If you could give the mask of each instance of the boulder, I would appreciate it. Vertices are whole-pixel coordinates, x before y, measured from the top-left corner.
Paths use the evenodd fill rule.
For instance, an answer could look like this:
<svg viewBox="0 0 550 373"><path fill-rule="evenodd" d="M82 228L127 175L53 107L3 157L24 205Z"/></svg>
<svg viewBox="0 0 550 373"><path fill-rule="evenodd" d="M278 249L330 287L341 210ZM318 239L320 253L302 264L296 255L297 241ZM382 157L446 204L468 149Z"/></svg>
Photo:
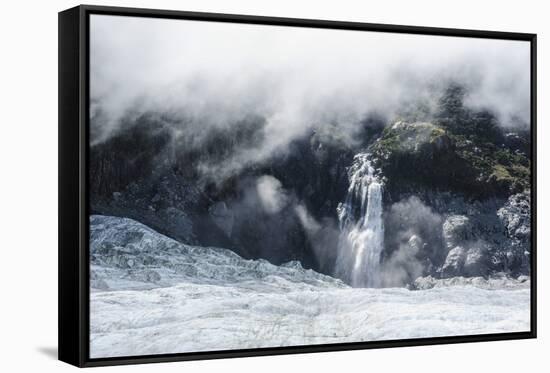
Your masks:
<svg viewBox="0 0 550 373"><path fill-rule="evenodd" d="M472 247L466 252L466 256L464 261L463 270L463 274L468 277L479 276L483 276L487 275L488 270L487 257L487 249L481 245L476 247Z"/></svg>
<svg viewBox="0 0 550 373"><path fill-rule="evenodd" d="M452 249L449 252L441 269L441 278L447 278L461 275L467 256L467 250L461 246L457 246Z"/></svg>
<svg viewBox="0 0 550 373"><path fill-rule="evenodd" d="M530 237L531 229L530 223L531 213L531 207L530 190L525 190L527 191L510 196L504 206L497 211L497 215L504 226L509 237L520 241L524 241Z"/></svg>
<svg viewBox="0 0 550 373"><path fill-rule="evenodd" d="M447 218L443 224L443 236L445 244L448 249L452 249L463 242L468 240L472 238L472 226L468 217L463 215L452 215Z"/></svg>
<svg viewBox="0 0 550 373"><path fill-rule="evenodd" d="M422 240L419 236L415 235L412 235L409 239L407 243L411 250L414 254L418 253L422 248L424 245Z"/></svg>

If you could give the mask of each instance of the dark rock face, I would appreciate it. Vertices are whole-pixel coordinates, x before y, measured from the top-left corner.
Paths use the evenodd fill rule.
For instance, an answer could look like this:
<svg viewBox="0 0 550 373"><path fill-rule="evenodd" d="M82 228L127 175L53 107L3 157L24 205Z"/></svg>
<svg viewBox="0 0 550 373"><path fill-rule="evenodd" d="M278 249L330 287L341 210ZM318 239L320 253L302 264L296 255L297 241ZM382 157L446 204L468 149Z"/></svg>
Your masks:
<svg viewBox="0 0 550 373"><path fill-rule="evenodd" d="M217 181L211 174L203 175L196 167L223 159L242 141L260 137L256 132L261 131L263 121L259 119L256 127L249 122L235 124L237 135L220 134L210 140L206 149L187 148L174 139L167 121L152 114L137 119L135 123L104 142L93 146L90 155L91 205L92 213L132 218L184 243L229 248L246 258L264 258L276 264L298 259L306 268L322 269L319 258L312 253L312 246L295 210L298 205L303 205L315 219L335 219L336 207L347 191L347 168L354 154L352 150L329 143L318 133L312 133L290 144L288 151L264 164L257 164ZM263 175L269 175L277 179L287 194L285 203L280 210L267 212L260 208L255 181ZM331 264L327 262L322 270L329 273Z"/></svg>
<svg viewBox="0 0 550 373"><path fill-rule="evenodd" d="M499 273L506 273L516 276L529 273L530 252L531 248L530 235L530 191L512 195L508 199L494 198L479 201L467 199L463 196L448 192L425 191L410 197L406 197L394 203L389 202L389 208L385 218L386 229L385 233L386 257L391 258L393 252L398 252L407 240L413 238L423 243L422 249L417 252L413 259L408 260L407 267L420 264L422 268L422 276L432 276L436 278L447 278L457 276L488 276ZM415 281L411 275L406 282Z"/></svg>
<svg viewBox="0 0 550 373"><path fill-rule="evenodd" d="M452 191L469 196L474 199L484 199L492 197L504 197L514 193L518 193L529 187L530 177L530 162L526 154L521 152L520 148L509 147L504 143L497 146L482 139L473 137L468 138L452 133L451 130L440 125L426 122L417 122L409 123L401 121L387 127L380 138L371 148L378 161L378 165L389 180L388 191L391 196L426 188L433 190Z"/></svg>
<svg viewBox="0 0 550 373"><path fill-rule="evenodd" d="M451 84L439 99L438 105L427 121L408 120L404 119L386 127L378 141L371 146L371 150L378 159L379 166L389 181L388 190L394 201L402 193L427 189L441 191L451 191L475 200L497 197L506 198L511 195L522 192L530 187L530 132L523 129L510 132L498 126L496 118L487 110L475 111L463 105L465 90L459 85ZM523 124L518 123L518 128L525 128Z"/></svg>
<svg viewBox="0 0 550 373"><path fill-rule="evenodd" d="M246 258L264 258L275 264L298 260L305 267L333 275L338 242L337 205L345 199L349 184L348 170L356 153L369 152L384 181L384 206L385 243L381 266L388 276L381 282L389 287L410 284L420 275L436 278L488 276L502 272L516 276L530 274L530 134L524 131L508 132L498 127L495 118L488 112L474 112L462 106L463 92L459 87L451 87L442 97L434 114L388 123L377 117L365 119L354 143L340 140L336 127L331 133L313 131L293 140L285 149L262 162L247 165L232 173L218 177L208 166L222 162L243 147L249 147L264 139L265 118L247 117L231 126L232 130L215 130L200 145L174 132L172 122L178 119L152 113L136 118L125 119L118 132L105 141L92 146L90 154L90 192L92 213L132 218L166 235L187 244L228 248ZM258 183L265 176L275 179L276 186L267 195L276 208L267 208Z"/></svg>
<svg viewBox="0 0 550 373"><path fill-rule="evenodd" d="M424 244L407 266L417 268L420 262L423 275L444 278L459 276L487 276L500 272L516 275L529 274L530 238L530 134L523 130L509 132L499 127L494 116L485 111L476 112L463 106L464 90L460 87L451 85L440 99L438 106L428 121L398 121L385 127L379 139L368 148L377 160L377 165L386 179L384 195L386 207L386 259L391 260L393 253L399 253L404 244L413 237ZM405 281L414 281L417 271Z"/></svg>
<svg viewBox="0 0 550 373"><path fill-rule="evenodd" d="M531 238L531 197L530 190L511 196L504 205L504 206L497 211L497 215L505 228L505 234L507 239L503 246L506 250L505 255L502 255L500 259L505 268L505 270L520 274L530 274Z"/></svg>

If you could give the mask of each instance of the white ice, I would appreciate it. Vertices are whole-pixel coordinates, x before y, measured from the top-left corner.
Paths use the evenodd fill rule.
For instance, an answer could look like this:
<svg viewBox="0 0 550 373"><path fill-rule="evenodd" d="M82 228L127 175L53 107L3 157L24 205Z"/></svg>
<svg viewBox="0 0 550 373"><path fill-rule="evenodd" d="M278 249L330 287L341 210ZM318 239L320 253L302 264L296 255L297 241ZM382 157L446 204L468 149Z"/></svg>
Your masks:
<svg viewBox="0 0 550 373"><path fill-rule="evenodd" d="M92 358L104 357L318 344L523 331L529 331L529 288L485 289L473 286L436 287L428 290L412 291L402 288L373 289L348 287L340 281L302 268L296 261L282 266L275 266L264 261L245 260L228 250L194 247L180 244L130 219L94 216L91 222L92 285L102 283L101 290L92 287L90 303L90 352ZM154 270L160 276L142 276Z"/></svg>

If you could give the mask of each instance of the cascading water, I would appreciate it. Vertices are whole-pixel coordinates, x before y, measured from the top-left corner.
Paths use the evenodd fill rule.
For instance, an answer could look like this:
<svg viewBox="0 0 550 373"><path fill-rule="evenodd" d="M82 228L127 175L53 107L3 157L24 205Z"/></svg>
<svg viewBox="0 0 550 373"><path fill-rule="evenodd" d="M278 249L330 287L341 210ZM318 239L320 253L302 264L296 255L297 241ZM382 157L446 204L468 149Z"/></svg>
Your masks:
<svg viewBox="0 0 550 373"><path fill-rule="evenodd" d="M349 173L349 179L350 183L345 201L338 206L338 214L341 232L339 242L336 274L355 287L380 287L380 259L384 244L384 228L382 214L382 191L383 183L375 173L368 154L361 153L356 155Z"/></svg>

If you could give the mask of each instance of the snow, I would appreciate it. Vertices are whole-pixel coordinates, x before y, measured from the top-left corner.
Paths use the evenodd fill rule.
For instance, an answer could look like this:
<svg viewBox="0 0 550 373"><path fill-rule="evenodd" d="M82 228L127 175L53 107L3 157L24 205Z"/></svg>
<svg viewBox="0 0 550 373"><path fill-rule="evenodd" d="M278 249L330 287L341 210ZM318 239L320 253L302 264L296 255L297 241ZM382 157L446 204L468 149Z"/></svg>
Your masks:
<svg viewBox="0 0 550 373"><path fill-rule="evenodd" d="M528 288L498 289L483 289L470 284L463 286L438 286L427 290L413 291L402 288L351 288L340 281L304 268L296 261L278 267L265 261L246 260L228 250L184 245L160 234L133 220L101 216L91 216L92 291L90 301L90 353L92 358L105 357L301 345L508 332L529 330L529 314L530 294Z"/></svg>

